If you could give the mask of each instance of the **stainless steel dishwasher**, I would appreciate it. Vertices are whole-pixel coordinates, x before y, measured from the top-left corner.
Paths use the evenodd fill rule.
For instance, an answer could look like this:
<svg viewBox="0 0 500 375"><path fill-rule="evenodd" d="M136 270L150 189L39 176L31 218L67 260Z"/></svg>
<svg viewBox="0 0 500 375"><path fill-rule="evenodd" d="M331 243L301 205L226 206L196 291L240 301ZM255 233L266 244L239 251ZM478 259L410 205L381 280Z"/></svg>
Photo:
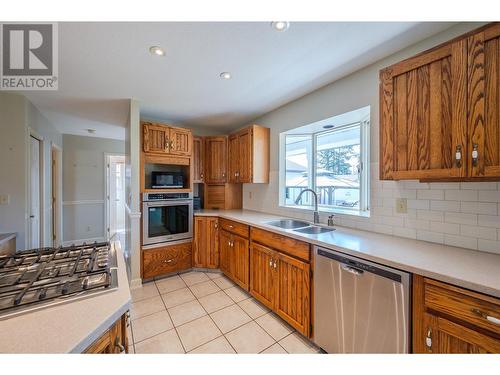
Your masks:
<svg viewBox="0 0 500 375"><path fill-rule="evenodd" d="M405 272L320 247L314 247L314 342L328 353L408 353L410 344L410 305L410 274Z"/></svg>

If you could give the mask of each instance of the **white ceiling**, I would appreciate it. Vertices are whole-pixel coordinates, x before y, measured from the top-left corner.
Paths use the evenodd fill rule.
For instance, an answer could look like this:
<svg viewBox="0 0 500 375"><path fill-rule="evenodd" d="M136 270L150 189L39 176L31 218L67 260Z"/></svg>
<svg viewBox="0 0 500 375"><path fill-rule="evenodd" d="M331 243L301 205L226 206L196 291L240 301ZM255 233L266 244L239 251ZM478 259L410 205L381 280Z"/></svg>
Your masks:
<svg viewBox="0 0 500 375"><path fill-rule="evenodd" d="M356 23L340 22L292 22L288 31L279 33L273 30L268 22L192 22L142 23L59 23L59 90L55 92L31 92L26 95L55 125L62 133L83 134L89 127L97 130L95 135L123 139L128 107L127 97L138 99L141 104L141 116L162 119L199 128L210 127L209 131L225 131L242 125L263 114L397 51L450 27L452 23L383 22ZM166 57L152 56L147 49L155 44L166 49ZM218 75L224 71L232 72L232 80L221 80Z"/></svg>

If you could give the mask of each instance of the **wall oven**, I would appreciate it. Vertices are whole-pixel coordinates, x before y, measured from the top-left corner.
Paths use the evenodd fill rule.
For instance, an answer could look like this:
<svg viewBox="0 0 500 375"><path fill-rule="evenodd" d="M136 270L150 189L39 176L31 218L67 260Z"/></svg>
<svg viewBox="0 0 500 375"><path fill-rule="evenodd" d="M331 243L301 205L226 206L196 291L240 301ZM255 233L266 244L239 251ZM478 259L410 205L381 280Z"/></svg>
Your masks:
<svg viewBox="0 0 500 375"><path fill-rule="evenodd" d="M192 238L193 232L193 204L192 193L144 193L142 206L143 210L143 233L142 244L143 246L175 241Z"/></svg>

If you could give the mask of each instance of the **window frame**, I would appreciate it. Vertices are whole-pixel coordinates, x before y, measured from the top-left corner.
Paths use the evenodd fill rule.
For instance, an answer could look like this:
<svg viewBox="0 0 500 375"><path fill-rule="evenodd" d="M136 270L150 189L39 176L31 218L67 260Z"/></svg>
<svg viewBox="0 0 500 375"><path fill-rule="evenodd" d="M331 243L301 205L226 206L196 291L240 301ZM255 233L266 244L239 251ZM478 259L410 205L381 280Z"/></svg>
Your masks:
<svg viewBox="0 0 500 375"><path fill-rule="evenodd" d="M317 140L319 136L344 130L358 126L360 127L360 163L361 165L359 194L360 198L359 208L353 208L336 206L318 205L319 212L330 212L361 216L369 216L370 202L370 119L363 120L341 125L334 128L311 133L294 133L284 132L280 134L279 174L279 206L290 209L312 210L312 206L308 206L291 204L286 204L286 138L290 136L310 136L312 144L312 158L309 172L310 172L312 184L307 187L317 191L316 183L317 165Z"/></svg>

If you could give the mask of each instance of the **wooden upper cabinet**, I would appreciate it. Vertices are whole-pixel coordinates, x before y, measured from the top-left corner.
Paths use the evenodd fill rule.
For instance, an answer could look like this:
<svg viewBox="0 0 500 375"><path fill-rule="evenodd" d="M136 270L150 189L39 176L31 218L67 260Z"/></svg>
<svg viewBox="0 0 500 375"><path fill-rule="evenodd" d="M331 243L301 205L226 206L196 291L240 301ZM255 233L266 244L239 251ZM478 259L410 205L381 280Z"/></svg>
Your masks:
<svg viewBox="0 0 500 375"><path fill-rule="evenodd" d="M440 179L454 177L462 177L466 175L465 153L467 148L467 102L466 98L467 84L467 44L465 39L445 45L396 64L381 71L380 78L380 179ZM457 152L462 157L456 161Z"/></svg>
<svg viewBox="0 0 500 375"><path fill-rule="evenodd" d="M204 142L203 138L199 137L194 137L193 140L193 183L204 183Z"/></svg>
<svg viewBox="0 0 500 375"><path fill-rule="evenodd" d="M469 131L470 135L468 149L469 153L468 164L471 177L500 177L500 114L499 110L500 102L500 24L494 25L468 38L468 74L469 80L468 91Z"/></svg>
<svg viewBox="0 0 500 375"><path fill-rule="evenodd" d="M145 153L190 156L192 152L192 132L187 129L172 127L165 125L157 124L149 122L142 122L143 132L143 150Z"/></svg>
<svg viewBox="0 0 500 375"><path fill-rule="evenodd" d="M170 144L170 154L189 156L192 154L192 141L193 143L192 133L190 130L181 128L175 128L171 127L169 132Z"/></svg>
<svg viewBox="0 0 500 375"><path fill-rule="evenodd" d="M194 267L214 269L219 267L219 226L217 217L197 217L194 218L194 230L193 253L193 263Z"/></svg>
<svg viewBox="0 0 500 375"><path fill-rule="evenodd" d="M227 136L218 136L216 137L205 137L205 183L210 184L224 184L227 180Z"/></svg>
<svg viewBox="0 0 500 375"><path fill-rule="evenodd" d="M268 183L269 179L270 129L257 125L251 125L229 136L229 181L235 183Z"/></svg>
<svg viewBox="0 0 500 375"><path fill-rule="evenodd" d="M169 154L169 129L167 126L159 125L148 122L142 122L143 130L143 151L147 153L152 153Z"/></svg>

